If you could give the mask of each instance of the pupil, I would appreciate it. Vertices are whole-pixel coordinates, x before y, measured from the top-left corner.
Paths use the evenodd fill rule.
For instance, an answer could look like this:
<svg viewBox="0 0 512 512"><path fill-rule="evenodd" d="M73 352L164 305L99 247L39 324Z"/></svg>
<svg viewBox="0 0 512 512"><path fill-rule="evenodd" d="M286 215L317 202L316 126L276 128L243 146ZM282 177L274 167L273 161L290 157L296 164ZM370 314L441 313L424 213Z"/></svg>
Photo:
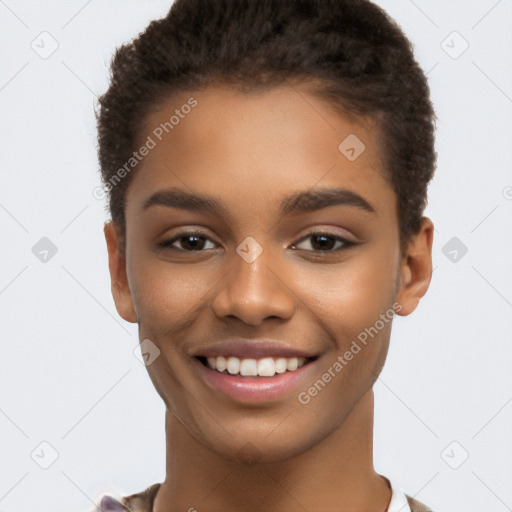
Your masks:
<svg viewBox="0 0 512 512"><path fill-rule="evenodd" d="M185 247L188 243L193 250L197 250L198 248L202 248L201 244L204 243L204 238L193 235L190 235L192 236L188 236L181 240L185 240ZM199 243L195 242L189 243L190 240L194 240L198 241L199 239Z"/></svg>
<svg viewBox="0 0 512 512"><path fill-rule="evenodd" d="M312 238L316 241L321 240L323 241L319 244L320 246L319 250L324 250L332 248L332 245L334 242L331 238L324 235L317 235ZM327 239L327 245L328 247L325 246L325 242Z"/></svg>

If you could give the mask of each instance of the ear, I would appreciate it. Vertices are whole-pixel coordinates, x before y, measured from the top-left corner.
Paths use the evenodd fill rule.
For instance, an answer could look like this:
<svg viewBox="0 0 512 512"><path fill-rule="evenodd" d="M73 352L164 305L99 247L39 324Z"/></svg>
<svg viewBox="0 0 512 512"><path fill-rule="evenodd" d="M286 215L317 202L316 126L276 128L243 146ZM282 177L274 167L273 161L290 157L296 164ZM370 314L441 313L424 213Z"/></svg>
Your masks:
<svg viewBox="0 0 512 512"><path fill-rule="evenodd" d="M124 248L124 239L119 226L111 222L106 222L104 226L104 232L107 245L109 264L109 268L111 279L111 289L116 308L120 316L125 320L132 323L137 323L137 316L134 308L126 272L126 260Z"/></svg>
<svg viewBox="0 0 512 512"><path fill-rule="evenodd" d="M432 275L432 248L434 227L432 222L428 217L423 217L420 229L411 239L402 257L399 271L400 273L400 280L397 294L395 300L401 305L401 309L395 312L402 316L406 316L412 313L416 308L420 300L425 294L429 287Z"/></svg>

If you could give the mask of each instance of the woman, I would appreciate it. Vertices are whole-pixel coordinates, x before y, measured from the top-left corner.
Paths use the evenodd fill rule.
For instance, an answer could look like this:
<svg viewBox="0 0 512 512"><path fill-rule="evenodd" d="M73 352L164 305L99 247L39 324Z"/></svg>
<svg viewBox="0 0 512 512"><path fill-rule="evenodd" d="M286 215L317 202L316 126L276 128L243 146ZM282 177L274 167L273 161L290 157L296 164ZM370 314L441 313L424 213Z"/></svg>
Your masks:
<svg viewBox="0 0 512 512"><path fill-rule="evenodd" d="M113 295L120 317L139 326L142 355L151 379L166 406L166 479L140 493L116 499L105 494L98 509L142 511L299 511L402 512L431 510L373 469L373 386L385 363L394 315L410 315L429 287L432 270L433 223L422 215L435 166L434 117L427 82L401 29L378 7L366 0L176 0L166 17L152 22L135 40L118 49L113 60L110 89L101 97L98 115L99 157L112 218L105 226Z"/></svg>

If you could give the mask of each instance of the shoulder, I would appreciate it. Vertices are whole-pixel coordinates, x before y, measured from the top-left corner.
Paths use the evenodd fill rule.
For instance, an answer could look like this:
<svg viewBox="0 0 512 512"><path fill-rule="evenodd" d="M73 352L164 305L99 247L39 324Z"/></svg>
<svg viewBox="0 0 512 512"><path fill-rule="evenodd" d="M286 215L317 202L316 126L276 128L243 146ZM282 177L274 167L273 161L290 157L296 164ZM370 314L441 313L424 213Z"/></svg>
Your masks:
<svg viewBox="0 0 512 512"><path fill-rule="evenodd" d="M108 496L104 497L100 502L98 510L113 512L152 512L153 504L156 494L161 484L155 483L141 492L122 497L120 501L114 500ZM407 495L405 495L409 505L411 512L432 512L432 509L421 502Z"/></svg>
<svg viewBox="0 0 512 512"><path fill-rule="evenodd" d="M155 483L144 490L140 492L126 496L124 496L119 499L115 499L108 495L105 495L101 500L96 511L109 512L152 512L154 499L161 484L159 483Z"/></svg>
<svg viewBox="0 0 512 512"><path fill-rule="evenodd" d="M405 496L406 496L411 512L432 512L432 509L426 505L419 501L411 497L406 494Z"/></svg>

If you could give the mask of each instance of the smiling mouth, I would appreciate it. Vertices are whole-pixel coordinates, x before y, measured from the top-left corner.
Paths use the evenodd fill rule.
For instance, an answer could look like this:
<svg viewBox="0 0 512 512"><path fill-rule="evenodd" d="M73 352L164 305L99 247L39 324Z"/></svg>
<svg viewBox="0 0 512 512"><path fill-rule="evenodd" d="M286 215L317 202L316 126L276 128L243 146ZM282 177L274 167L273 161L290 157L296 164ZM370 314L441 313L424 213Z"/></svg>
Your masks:
<svg viewBox="0 0 512 512"><path fill-rule="evenodd" d="M251 358L240 358L232 356L205 357L201 356L195 356L201 363L208 368L222 374L243 377L271 377L288 372L293 372L317 359L319 357L275 357Z"/></svg>

